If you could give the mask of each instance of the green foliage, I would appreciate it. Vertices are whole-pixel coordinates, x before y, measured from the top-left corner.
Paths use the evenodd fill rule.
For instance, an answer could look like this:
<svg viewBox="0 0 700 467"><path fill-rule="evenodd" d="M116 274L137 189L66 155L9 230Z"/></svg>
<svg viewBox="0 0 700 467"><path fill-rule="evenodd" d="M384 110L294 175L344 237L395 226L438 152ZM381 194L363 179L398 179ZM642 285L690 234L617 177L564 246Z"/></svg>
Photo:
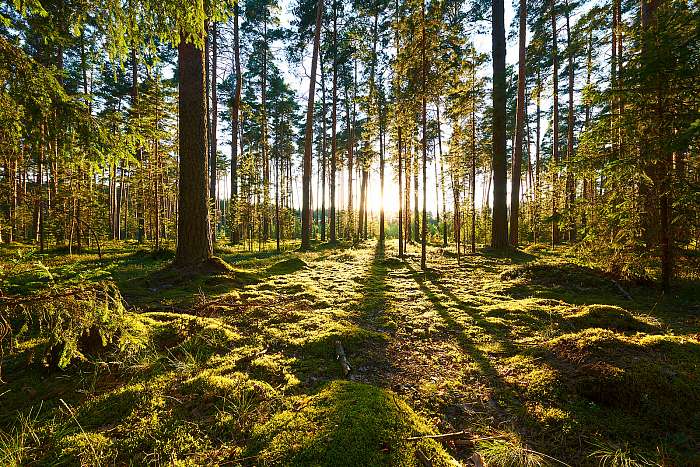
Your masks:
<svg viewBox="0 0 700 467"><path fill-rule="evenodd" d="M12 324L9 339L16 344L27 337L36 338L46 342L45 359L44 363L51 367L65 368L74 360L85 360L87 354L98 354L103 348L113 345L118 352L128 352L136 350L144 345L147 338L147 331L136 316L126 311L119 291L113 284L105 282L78 288L63 290L59 292L54 288L23 298L6 298L2 305L7 311L9 320Z"/></svg>

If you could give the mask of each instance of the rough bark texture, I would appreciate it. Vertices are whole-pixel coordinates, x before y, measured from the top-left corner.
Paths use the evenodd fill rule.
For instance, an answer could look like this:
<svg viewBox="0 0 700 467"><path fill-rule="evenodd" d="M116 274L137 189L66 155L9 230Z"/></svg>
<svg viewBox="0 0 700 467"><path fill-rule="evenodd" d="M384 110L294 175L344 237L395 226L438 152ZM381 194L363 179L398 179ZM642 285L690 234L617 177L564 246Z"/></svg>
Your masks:
<svg viewBox="0 0 700 467"><path fill-rule="evenodd" d="M194 266L210 258L212 254L209 220L208 197L208 166L204 63L203 51L191 43L186 43L184 35L178 47L179 91L179 151L180 161L178 207L178 238L175 262L176 266L185 267Z"/></svg>

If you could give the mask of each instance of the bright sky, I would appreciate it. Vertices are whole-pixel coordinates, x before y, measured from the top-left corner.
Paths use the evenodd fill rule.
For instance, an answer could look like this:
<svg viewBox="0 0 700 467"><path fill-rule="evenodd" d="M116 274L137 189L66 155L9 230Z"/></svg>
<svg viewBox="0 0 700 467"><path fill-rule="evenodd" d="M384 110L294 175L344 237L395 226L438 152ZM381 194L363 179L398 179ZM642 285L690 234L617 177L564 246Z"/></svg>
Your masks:
<svg viewBox="0 0 700 467"><path fill-rule="evenodd" d="M296 92L301 107L305 110L308 97L308 74L311 58L311 48L309 45L304 63L295 65L287 63L286 58L282 52L275 58L275 62L285 76L287 81ZM398 186L391 165L387 163L385 167L385 181L384 202L385 210L389 216L398 211ZM381 196L378 161L375 161L371 171L368 197L369 209L375 213L379 212L381 205ZM427 209L435 215L436 206L442 206L442 197L436 190L435 166L430 162L427 172ZM347 205L347 169L336 176L340 184L337 190L337 205L341 209ZM477 50L491 55L491 34L480 34L472 37ZM296 178L293 184L295 205L301 198L301 175L300 160L295 161L298 170L293 170ZM280 5L282 26L289 26L291 15L291 0L281 0ZM230 154L230 137L222 127L218 139L219 150L226 154ZM227 175L219 183L220 198L229 198L230 180ZM507 63L517 63L517 43L509 42L507 52ZM485 179L477 176L477 206L482 205ZM506 2L505 21L507 31L514 18L514 10L512 5ZM448 150L448 140L451 133L449 125L442 123L443 152ZM320 201L317 197L317 186L316 171L319 167L313 166L313 190L314 207L320 208ZM449 179L446 175L445 182L448 210L450 210L452 199L449 188ZM360 181L355 175L355 198L353 205L356 209L359 205L358 194ZM419 206L422 206L422 185L419 189ZM484 67L483 73L490 73L491 67L488 65ZM326 193L326 207L330 204ZM223 76L219 70L219 77Z"/></svg>

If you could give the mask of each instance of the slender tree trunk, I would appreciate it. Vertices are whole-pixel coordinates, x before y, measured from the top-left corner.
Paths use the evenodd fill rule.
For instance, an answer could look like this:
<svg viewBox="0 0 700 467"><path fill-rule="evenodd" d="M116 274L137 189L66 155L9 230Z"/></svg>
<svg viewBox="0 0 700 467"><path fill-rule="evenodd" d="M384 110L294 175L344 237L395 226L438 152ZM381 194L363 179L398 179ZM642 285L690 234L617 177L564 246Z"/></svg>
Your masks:
<svg viewBox="0 0 700 467"><path fill-rule="evenodd" d="M541 129L541 75L539 67L537 73L536 107L536 130L535 153L536 157L535 162L535 182L534 199L535 197L533 232L533 238L536 243L539 237L540 204L540 151Z"/></svg>
<svg viewBox="0 0 700 467"><path fill-rule="evenodd" d="M192 267L212 257L212 250L209 221L208 197L207 150L206 104L203 50L188 42L183 33L178 49L179 89L179 148L180 164L178 206L178 240L175 260L175 264L181 267Z"/></svg>
<svg viewBox="0 0 700 467"><path fill-rule="evenodd" d="M553 82L553 121L552 166L551 170L552 188L552 245L557 245L560 241L558 214L558 187L559 143L559 112L558 89L558 57L557 34L557 21L555 0L552 0L551 5L552 41L552 52L553 70L552 74Z"/></svg>
<svg viewBox="0 0 700 467"><path fill-rule="evenodd" d="M331 121L332 119L331 138L331 156L330 179L329 183L330 187L330 234L329 239L331 243L337 242L336 228L337 224L336 217L336 181L337 159L337 7L336 0L334 0L333 5L333 62L332 71L333 75Z"/></svg>
<svg viewBox="0 0 700 467"><path fill-rule="evenodd" d="M414 234L414 241L420 241L421 231L421 227L419 209L419 157L417 145L417 139L413 149L413 173L413 194L414 200L413 205L414 215L413 222L414 226L413 230Z"/></svg>
<svg viewBox="0 0 700 467"><path fill-rule="evenodd" d="M280 157L275 157L275 180L276 184L275 193L275 220L276 226L275 230L276 242L276 250L278 254L281 252L281 248L280 244L281 240L281 235L280 228L281 230L280 217L280 182L281 174L279 168L280 162L279 164Z"/></svg>
<svg viewBox="0 0 700 467"><path fill-rule="evenodd" d="M269 237L269 212L270 186L269 171L270 165L269 161L268 146L267 111L267 99L266 95L267 89L267 50L268 46L267 15L267 7L264 8L263 29L263 39L264 47L262 63L261 88L261 140L263 184L262 223L262 237L265 242ZM310 197L311 184L310 173L308 188ZM308 222L311 222L310 217ZM313 103L313 96L311 100Z"/></svg>
<svg viewBox="0 0 700 467"><path fill-rule="evenodd" d="M352 237L354 229L353 194L353 149L354 145L353 138L353 132L350 109L349 98L346 87L346 116L348 139L347 147L348 159L348 192L347 215L348 215L346 233L346 238L352 241Z"/></svg>
<svg viewBox="0 0 700 467"><path fill-rule="evenodd" d="M519 241L519 210L521 170L523 139L523 132L525 108L526 54L526 20L527 16L526 7L526 0L520 0L519 29L519 55L518 78L515 142L512 164L511 205L510 220L510 244L517 248Z"/></svg>
<svg viewBox="0 0 700 467"><path fill-rule="evenodd" d="M313 135L313 118L315 90L317 68L320 45L320 38L322 22L323 4L323 0L318 0L313 48L311 69L309 87L309 92L305 133L304 159L303 163L302 216L302 249L310 249L311 219L311 202L310 195L312 166L311 168Z"/></svg>
<svg viewBox="0 0 700 467"><path fill-rule="evenodd" d="M422 88L422 192L423 197L422 208L421 243L421 269L426 270L427 226L427 77L426 41L425 18L425 0L423 0L421 14L421 36Z"/></svg>
<svg viewBox="0 0 700 467"><path fill-rule="evenodd" d="M471 141L471 178L470 182L471 190L471 229L470 236L471 252L472 254L476 252L475 242L476 236L476 207L475 200L476 178L476 103L474 99L472 99L471 119L471 132L472 136ZM474 82L476 72L475 67L472 67L472 82Z"/></svg>
<svg viewBox="0 0 700 467"><path fill-rule="evenodd" d="M448 229L446 207L446 200L445 179L443 158L440 115L440 102L438 98L437 105L437 111L436 115L437 119L438 139L438 143L439 153L438 158L440 166L440 186L442 198L442 207L443 229L443 247L447 247L448 243Z"/></svg>
<svg viewBox="0 0 700 467"><path fill-rule="evenodd" d="M402 151L402 133L400 124L397 120L397 147L398 169L398 195L399 199L398 206L398 225L399 247L399 257L403 259L405 246L404 247L403 226L403 202L402 198L403 190L403 182Z"/></svg>
<svg viewBox="0 0 700 467"><path fill-rule="evenodd" d="M321 221L320 225L321 233L321 241L326 242L326 194L327 172L327 151L326 136L327 132L326 123L326 95L325 76L323 62L323 56L321 53L320 58L320 64L322 96L322 139L321 162L322 170L321 207Z"/></svg>
<svg viewBox="0 0 700 467"><path fill-rule="evenodd" d="M211 43L212 53L210 73L211 99L211 126L209 170L210 174L209 188L212 206L211 216L212 220L211 242L213 246L216 242L216 233L218 213L217 178L217 131L218 113L217 90L217 70L218 48L217 23L213 22L211 26Z"/></svg>
<svg viewBox="0 0 700 467"><path fill-rule="evenodd" d="M570 20L570 16L568 0L566 0L566 21L567 43L568 71L568 102L567 125L567 170L566 187L567 205L569 213L568 225L568 238L569 242L576 242L576 221L574 212L573 212L576 194L575 191L575 179L573 171L574 143L574 91L574 80L573 55L571 39Z"/></svg>
<svg viewBox="0 0 700 467"><path fill-rule="evenodd" d="M506 167L506 94L506 79L505 60L506 50L504 19L504 5L503 0L492 0L492 15L493 19L492 42L493 66L493 172L494 197L491 246L500 249L507 247L508 243L508 223L507 218L506 195L507 172Z"/></svg>
<svg viewBox="0 0 700 467"><path fill-rule="evenodd" d="M231 159L231 194L230 207L231 243L238 244L240 240L240 234L238 218L238 142L239 120L242 82L239 35L239 7L237 3L234 7L234 42L233 46L234 52L235 80L235 84L233 105L231 113L232 122Z"/></svg>

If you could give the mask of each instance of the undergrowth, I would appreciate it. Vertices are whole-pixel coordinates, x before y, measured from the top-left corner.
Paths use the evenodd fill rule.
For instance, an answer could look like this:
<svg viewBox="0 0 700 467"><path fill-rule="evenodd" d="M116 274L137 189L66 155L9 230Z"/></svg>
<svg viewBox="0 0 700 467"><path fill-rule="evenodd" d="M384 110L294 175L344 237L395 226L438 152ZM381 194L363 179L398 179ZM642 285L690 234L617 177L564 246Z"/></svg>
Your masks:
<svg viewBox="0 0 700 467"><path fill-rule="evenodd" d="M382 249L369 241L351 248L320 245L303 254L288 243L280 255L225 246L216 253L232 267L184 275L168 266L173 254L106 245L102 260L95 255L38 254L16 245L2 251L0 343L0 464L145 465L452 465L478 454L491 466L587 465L622 466L697 465L700 427L700 320L690 311L697 300L697 284L681 284L673 295L664 295L644 282L620 278L592 263L540 245L506 255L486 250L460 258L451 249L429 248L429 271L420 271L417 250L411 246L404 260L397 258L395 242ZM352 371L347 381L336 356L336 341L342 344ZM445 438L430 438L440 433L458 433Z"/></svg>

